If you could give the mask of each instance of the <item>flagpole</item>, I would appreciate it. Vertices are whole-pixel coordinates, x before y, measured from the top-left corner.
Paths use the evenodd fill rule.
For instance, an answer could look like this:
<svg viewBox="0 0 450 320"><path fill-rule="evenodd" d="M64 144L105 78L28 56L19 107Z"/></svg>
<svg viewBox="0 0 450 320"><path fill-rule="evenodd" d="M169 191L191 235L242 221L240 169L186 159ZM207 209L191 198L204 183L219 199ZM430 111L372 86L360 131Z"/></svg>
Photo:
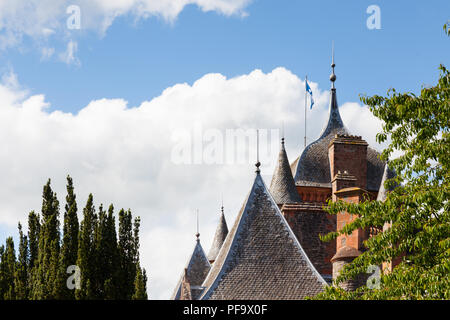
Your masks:
<svg viewBox="0 0 450 320"><path fill-rule="evenodd" d="M304 148L306 148L306 120L307 112L306 114L307 97L306 85L307 81L307 74L305 77L305 103L304 107L305 110L304 126Z"/></svg>

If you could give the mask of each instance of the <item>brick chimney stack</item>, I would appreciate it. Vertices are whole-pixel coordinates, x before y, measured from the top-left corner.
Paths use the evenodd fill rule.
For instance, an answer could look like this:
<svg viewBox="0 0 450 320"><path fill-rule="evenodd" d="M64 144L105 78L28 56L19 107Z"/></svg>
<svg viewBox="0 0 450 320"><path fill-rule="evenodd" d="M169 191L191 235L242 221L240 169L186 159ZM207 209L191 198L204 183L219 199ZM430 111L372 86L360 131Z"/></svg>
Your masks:
<svg viewBox="0 0 450 320"><path fill-rule="evenodd" d="M342 135L337 134L332 140L329 145L329 153L330 171L332 179L337 175L339 171L343 174L346 172L352 174L356 179L353 186L363 189L367 189L367 142L360 137L362 136ZM340 189L334 190L333 193L339 190Z"/></svg>

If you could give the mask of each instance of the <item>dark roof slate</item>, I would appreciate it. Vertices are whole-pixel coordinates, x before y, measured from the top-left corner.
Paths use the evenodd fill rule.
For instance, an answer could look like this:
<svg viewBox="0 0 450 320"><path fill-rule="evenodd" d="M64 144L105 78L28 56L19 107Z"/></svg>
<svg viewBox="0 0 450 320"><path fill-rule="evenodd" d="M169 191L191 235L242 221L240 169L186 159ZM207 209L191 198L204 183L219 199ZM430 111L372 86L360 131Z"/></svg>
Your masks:
<svg viewBox="0 0 450 320"><path fill-rule="evenodd" d="M257 174L252 188L237 217L235 222L220 251L203 285L205 289L201 299L211 300L278 299L290 300L299 299L314 295L322 291L326 283L316 270L309 260L277 206L259 174Z"/></svg>
<svg viewBox="0 0 450 320"><path fill-rule="evenodd" d="M294 203L301 202L300 196L296 188L289 163L284 144L284 139L282 139L281 146L278 159L278 163L273 175L270 187L270 191L276 203L280 205L287 203Z"/></svg>
<svg viewBox="0 0 450 320"><path fill-rule="evenodd" d="M386 163L383 174L382 179L380 184L380 188L378 192L377 199L378 201L382 201L382 202L386 200L387 194L390 190L391 192L393 188L386 189L384 185L385 182L389 179L391 179L395 177L395 173L393 170L389 169L388 164Z"/></svg>
<svg viewBox="0 0 450 320"><path fill-rule="evenodd" d="M182 289L183 281L189 283L192 299L195 300L199 297L203 290L200 288L207 275L211 268L211 266L208 260L200 243L200 239L197 239L193 252L179 281L172 296L172 300L180 300L181 293Z"/></svg>
<svg viewBox="0 0 450 320"><path fill-rule="evenodd" d="M345 126L341 118L337 101L336 93L336 89L332 87L330 95L329 115L327 123L318 139L307 146L303 151L295 166L293 162L294 171L294 178L296 185L303 186L310 186L331 188L330 163L329 165L328 148L329 144L336 134L342 135L346 135L350 134L348 130ZM367 147L367 190L375 191L379 189L385 163L378 158L379 153L372 148Z"/></svg>
<svg viewBox="0 0 450 320"><path fill-rule="evenodd" d="M223 210L222 206L222 210L218 226L217 226L214 237L213 243L209 251L208 256L209 261L214 261L216 258L223 244L228 233L228 229Z"/></svg>

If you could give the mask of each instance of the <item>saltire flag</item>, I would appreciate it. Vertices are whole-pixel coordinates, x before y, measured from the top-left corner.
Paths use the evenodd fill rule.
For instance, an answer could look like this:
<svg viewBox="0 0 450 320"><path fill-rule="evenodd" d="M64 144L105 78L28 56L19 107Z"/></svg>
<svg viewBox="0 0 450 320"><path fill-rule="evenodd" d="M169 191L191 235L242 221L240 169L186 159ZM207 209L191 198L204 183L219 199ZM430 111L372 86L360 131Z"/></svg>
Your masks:
<svg viewBox="0 0 450 320"><path fill-rule="evenodd" d="M305 80L306 86L306 92L310 94L311 102L310 109L312 109L312 107L314 104L312 89L310 87L307 81L308 80Z"/></svg>

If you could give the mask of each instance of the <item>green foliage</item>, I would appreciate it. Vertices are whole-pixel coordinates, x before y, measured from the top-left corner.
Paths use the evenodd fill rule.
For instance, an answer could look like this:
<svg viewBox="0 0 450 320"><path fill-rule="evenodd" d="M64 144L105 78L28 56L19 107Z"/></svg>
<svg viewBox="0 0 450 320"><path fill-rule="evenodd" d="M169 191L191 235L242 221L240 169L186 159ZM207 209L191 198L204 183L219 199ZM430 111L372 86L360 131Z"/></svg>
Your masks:
<svg viewBox="0 0 450 320"><path fill-rule="evenodd" d="M20 242L19 243L19 255L16 267L16 272L14 276L14 283L16 294L15 298L19 300L25 300L28 296L28 270L29 262L28 241L27 236L23 234L22 227L20 223L18 225Z"/></svg>
<svg viewBox="0 0 450 320"><path fill-rule="evenodd" d="M121 274L120 277L121 281L119 285L120 289L120 299L131 299L135 289L134 282L136 275L138 255L138 249L135 244L138 240L139 218L135 222L135 229L133 230L132 216L130 210L126 211L122 209L119 213L119 240L118 245L120 253Z"/></svg>
<svg viewBox="0 0 450 320"><path fill-rule="evenodd" d="M13 239L9 237L4 245L0 246L0 299L37 299L147 299L146 289L147 277L145 270L140 268L139 253L139 238L140 218L135 218L134 225L131 210L119 212L119 235L117 235L113 204L106 213L101 205L96 213L92 194L89 195L86 205L83 209L83 221L78 222L76 197L74 191L72 178L67 176L67 190L62 239L60 233L59 210L59 202L48 181L43 190L41 215L31 211L28 217L28 236L23 233L22 226L19 222L19 249L17 261L15 252ZM81 288L73 291L67 287L68 274L66 269L72 265L77 265L81 271Z"/></svg>
<svg viewBox="0 0 450 320"><path fill-rule="evenodd" d="M43 189L43 199L41 215L42 219L40 226L37 260L37 264L33 271L33 279L31 295L32 299L54 299L54 290L58 268L58 261L60 245L59 216L59 202L56 195L51 188L50 178Z"/></svg>
<svg viewBox="0 0 450 320"><path fill-rule="evenodd" d="M0 247L0 299L9 299L7 300L15 299L15 285L14 281L16 265L16 259L14 246L14 242L12 237L8 237L6 240L6 247Z"/></svg>
<svg viewBox="0 0 450 320"><path fill-rule="evenodd" d="M77 214L77 208L76 197L74 193L73 181L71 177L67 175L67 185L66 190L67 190L63 230L63 237L58 271L57 282L55 289L55 295L57 299L62 299L69 300L75 299L75 295L73 291L68 289L66 283L67 275L66 271L69 266L76 264L78 253L78 240L79 224Z"/></svg>
<svg viewBox="0 0 450 320"><path fill-rule="evenodd" d="M77 299L81 300L88 299L95 299L95 290L91 287L94 285L95 277L95 264L96 260L95 249L95 230L97 222L97 216L95 212L95 208L93 202L93 197L90 193L85 207L83 210L83 220L81 223L78 240L78 254L77 265L81 270L81 288L75 292Z"/></svg>
<svg viewBox="0 0 450 320"><path fill-rule="evenodd" d="M383 131L377 135L377 141L383 142L390 138L391 142L381 155L382 160L392 159L394 154L402 154L389 161L389 167L395 170L396 177L385 182L388 189L396 188L390 192L384 202L370 201L354 204L341 202L329 203L328 211L333 214L345 211L357 217L354 221L346 225L342 230L328 234L323 240L333 240L340 234L350 234L358 228L365 229L373 227L385 230L365 241L366 250L351 263L345 266L337 279L336 284L365 272L370 265L377 265L399 259L400 263L391 272L381 275L380 289L370 289L364 286L353 292L348 292L336 287L331 287L315 298L324 299L450 299L450 293L450 173L450 85L450 73L445 67L440 66L441 73L437 84L430 88L422 88L420 96L409 93L398 93L394 90L390 90L387 97L376 96L370 97L362 97L362 101L367 104L374 115L383 121Z"/></svg>
<svg viewBox="0 0 450 320"><path fill-rule="evenodd" d="M139 265L138 265L135 279L134 284L135 288L134 293L132 297L133 300L148 300L146 287L147 279L146 273L145 269L141 269Z"/></svg>

